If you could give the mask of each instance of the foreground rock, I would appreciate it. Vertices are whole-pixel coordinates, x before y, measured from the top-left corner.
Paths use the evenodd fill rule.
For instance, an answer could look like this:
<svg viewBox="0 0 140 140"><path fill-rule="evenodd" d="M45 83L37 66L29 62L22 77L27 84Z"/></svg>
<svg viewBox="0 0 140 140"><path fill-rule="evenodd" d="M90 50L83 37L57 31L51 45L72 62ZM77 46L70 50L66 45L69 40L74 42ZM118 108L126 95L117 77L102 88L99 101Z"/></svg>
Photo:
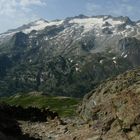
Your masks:
<svg viewBox="0 0 140 140"><path fill-rule="evenodd" d="M20 121L20 127L22 128L22 132L25 134L29 134L30 137L35 136L33 137L38 138L42 140L87 140L89 138L97 137L98 135L94 132L92 127L89 127L89 124L85 124L79 121L81 120L74 118L70 119L65 119L65 123L60 123L58 119L52 120L48 122L34 122Z"/></svg>
<svg viewBox="0 0 140 140"><path fill-rule="evenodd" d="M84 97L83 102L81 106L79 106L79 112L82 117L86 120L87 120L92 118L92 114L93 108L94 107L103 103L106 103L111 99L116 96L117 93L123 93L121 92L131 91L135 93L140 93L140 69L136 69L136 70L129 71L123 74L122 74L115 78L111 79L109 79L105 81L99 86L94 90L92 91Z"/></svg>
<svg viewBox="0 0 140 140"><path fill-rule="evenodd" d="M139 70L134 70L121 75L116 78L112 80L108 80L94 91L93 91L85 97L82 105L79 109L79 113L88 124L90 124L93 129L94 132L97 132L98 137L102 140L138 140L140 139L140 70L138 69Z"/></svg>

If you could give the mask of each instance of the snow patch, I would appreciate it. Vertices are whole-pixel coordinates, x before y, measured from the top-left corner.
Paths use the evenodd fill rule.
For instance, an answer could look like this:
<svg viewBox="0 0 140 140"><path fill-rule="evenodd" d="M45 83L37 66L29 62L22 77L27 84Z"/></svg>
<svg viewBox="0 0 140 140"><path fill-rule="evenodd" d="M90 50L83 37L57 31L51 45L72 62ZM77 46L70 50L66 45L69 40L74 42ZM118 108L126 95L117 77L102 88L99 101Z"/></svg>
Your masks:
<svg viewBox="0 0 140 140"><path fill-rule="evenodd" d="M121 57L125 54L124 51L121 55Z"/></svg>
<svg viewBox="0 0 140 140"><path fill-rule="evenodd" d="M117 57L113 57L112 60L115 60L116 58Z"/></svg>
<svg viewBox="0 0 140 140"><path fill-rule="evenodd" d="M127 58L128 55L127 54L123 57L126 58Z"/></svg>
<svg viewBox="0 0 140 140"><path fill-rule="evenodd" d="M118 63L114 60L113 63L116 64Z"/></svg>
<svg viewBox="0 0 140 140"><path fill-rule="evenodd" d="M80 25L78 26L83 26L85 30L85 32L90 31L92 29L94 28L92 27L101 27L103 24L103 18L90 18L80 19L76 18L78 19L74 19L68 22L70 23L74 23Z"/></svg>
<svg viewBox="0 0 140 140"><path fill-rule="evenodd" d="M31 64L32 60L32 59L30 59L29 61Z"/></svg>
<svg viewBox="0 0 140 140"><path fill-rule="evenodd" d="M10 33L4 33L0 35L0 38L4 38L8 36L12 36L18 32L12 32Z"/></svg>
<svg viewBox="0 0 140 140"><path fill-rule="evenodd" d="M128 25L127 24L126 29L130 29L131 27L132 26Z"/></svg>
<svg viewBox="0 0 140 140"><path fill-rule="evenodd" d="M73 60L70 58L69 59L69 60L72 64Z"/></svg>
<svg viewBox="0 0 140 140"><path fill-rule="evenodd" d="M47 41L48 39L47 35L44 39L45 40Z"/></svg>
<svg viewBox="0 0 140 140"><path fill-rule="evenodd" d="M75 70L78 71L79 71L79 68L76 67Z"/></svg>
<svg viewBox="0 0 140 140"><path fill-rule="evenodd" d="M38 21L32 26L28 29L23 30L24 33L29 33L33 30L40 31L38 30L43 30L45 28L49 26L53 26L56 25L57 26L62 24L63 22L63 20L59 21L53 21L49 22L43 21Z"/></svg>
<svg viewBox="0 0 140 140"><path fill-rule="evenodd" d="M101 61L98 63L103 64L103 60L99 60Z"/></svg>
<svg viewBox="0 0 140 140"><path fill-rule="evenodd" d="M116 26L117 25L125 23L123 22L118 20L114 20L110 18L111 19L107 19L106 22L110 23L112 26Z"/></svg>

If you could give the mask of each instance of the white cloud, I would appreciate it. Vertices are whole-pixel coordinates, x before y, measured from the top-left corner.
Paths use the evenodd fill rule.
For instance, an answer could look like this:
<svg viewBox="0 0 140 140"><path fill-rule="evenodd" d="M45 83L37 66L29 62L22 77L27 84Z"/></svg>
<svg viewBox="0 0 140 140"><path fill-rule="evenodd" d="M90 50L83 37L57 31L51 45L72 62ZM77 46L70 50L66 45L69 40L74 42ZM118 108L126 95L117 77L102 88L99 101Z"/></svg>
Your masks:
<svg viewBox="0 0 140 140"><path fill-rule="evenodd" d="M12 13L13 14L17 12L26 12L30 9L29 7L33 5L36 6L42 6L46 4L44 1L45 0L0 0L0 15L8 15L8 13L10 17Z"/></svg>
<svg viewBox="0 0 140 140"><path fill-rule="evenodd" d="M29 22L38 18L41 18L36 14L34 14L38 12L39 11L35 12L34 12L32 8L35 6L41 8L39 7L46 6L46 0L0 0L0 23L4 25L0 27L0 32L2 32L6 30L7 30L6 27L9 28L14 28L27 22Z"/></svg>
<svg viewBox="0 0 140 140"><path fill-rule="evenodd" d="M46 3L41 0L21 0L19 1L19 5L20 5L24 7L32 5L45 5Z"/></svg>
<svg viewBox="0 0 140 140"><path fill-rule="evenodd" d="M140 14L139 10L139 6L138 8L137 5L130 3L130 0L109 0L103 3L100 3L96 1L91 1L88 3L87 3L86 7L88 16L89 15L106 15L121 16L129 16L130 18L134 18L136 14Z"/></svg>
<svg viewBox="0 0 140 140"><path fill-rule="evenodd" d="M124 2L129 2L129 0L121 0Z"/></svg>
<svg viewBox="0 0 140 140"><path fill-rule="evenodd" d="M87 11L88 13L95 12L99 12L97 11L101 9L101 6L97 4L93 3L87 3L87 7L86 5Z"/></svg>

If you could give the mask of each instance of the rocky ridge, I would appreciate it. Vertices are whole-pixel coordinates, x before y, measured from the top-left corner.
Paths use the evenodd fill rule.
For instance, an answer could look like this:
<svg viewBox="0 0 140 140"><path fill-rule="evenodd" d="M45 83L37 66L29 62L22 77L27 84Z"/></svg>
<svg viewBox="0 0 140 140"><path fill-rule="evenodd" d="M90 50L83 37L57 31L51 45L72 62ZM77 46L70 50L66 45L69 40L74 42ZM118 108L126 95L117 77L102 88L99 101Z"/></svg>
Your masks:
<svg viewBox="0 0 140 140"><path fill-rule="evenodd" d="M83 100L82 106L79 107L79 112L83 119L87 121L87 123L89 123L93 129L93 131L96 130L101 140L115 140L119 139L126 140L136 140L140 139L139 130L140 132L139 124L140 126L140 113L139 115L140 109L139 111L140 103L140 95L139 97L140 89L140 69L136 69L136 70L126 72L126 73L120 75L116 78L113 79L109 79L102 84L96 89L87 94Z"/></svg>

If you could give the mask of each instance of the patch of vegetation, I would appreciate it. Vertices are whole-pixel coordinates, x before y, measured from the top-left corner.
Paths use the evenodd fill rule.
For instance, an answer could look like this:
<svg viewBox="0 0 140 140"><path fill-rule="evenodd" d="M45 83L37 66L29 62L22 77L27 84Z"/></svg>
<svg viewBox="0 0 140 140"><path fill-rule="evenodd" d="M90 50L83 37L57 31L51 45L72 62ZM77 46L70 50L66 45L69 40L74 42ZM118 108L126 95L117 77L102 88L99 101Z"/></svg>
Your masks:
<svg viewBox="0 0 140 140"><path fill-rule="evenodd" d="M25 108L30 106L34 107L43 108L49 108L54 111L58 112L58 114L62 117L67 117L76 115L75 109L76 111L77 106L80 102L80 99L66 97L62 97L48 96L37 94L39 95L35 94L36 95L32 94L28 95L27 94L25 95L19 95L8 97L4 97L0 98L0 102L5 102L9 104L10 105L14 105L18 106L19 105Z"/></svg>

